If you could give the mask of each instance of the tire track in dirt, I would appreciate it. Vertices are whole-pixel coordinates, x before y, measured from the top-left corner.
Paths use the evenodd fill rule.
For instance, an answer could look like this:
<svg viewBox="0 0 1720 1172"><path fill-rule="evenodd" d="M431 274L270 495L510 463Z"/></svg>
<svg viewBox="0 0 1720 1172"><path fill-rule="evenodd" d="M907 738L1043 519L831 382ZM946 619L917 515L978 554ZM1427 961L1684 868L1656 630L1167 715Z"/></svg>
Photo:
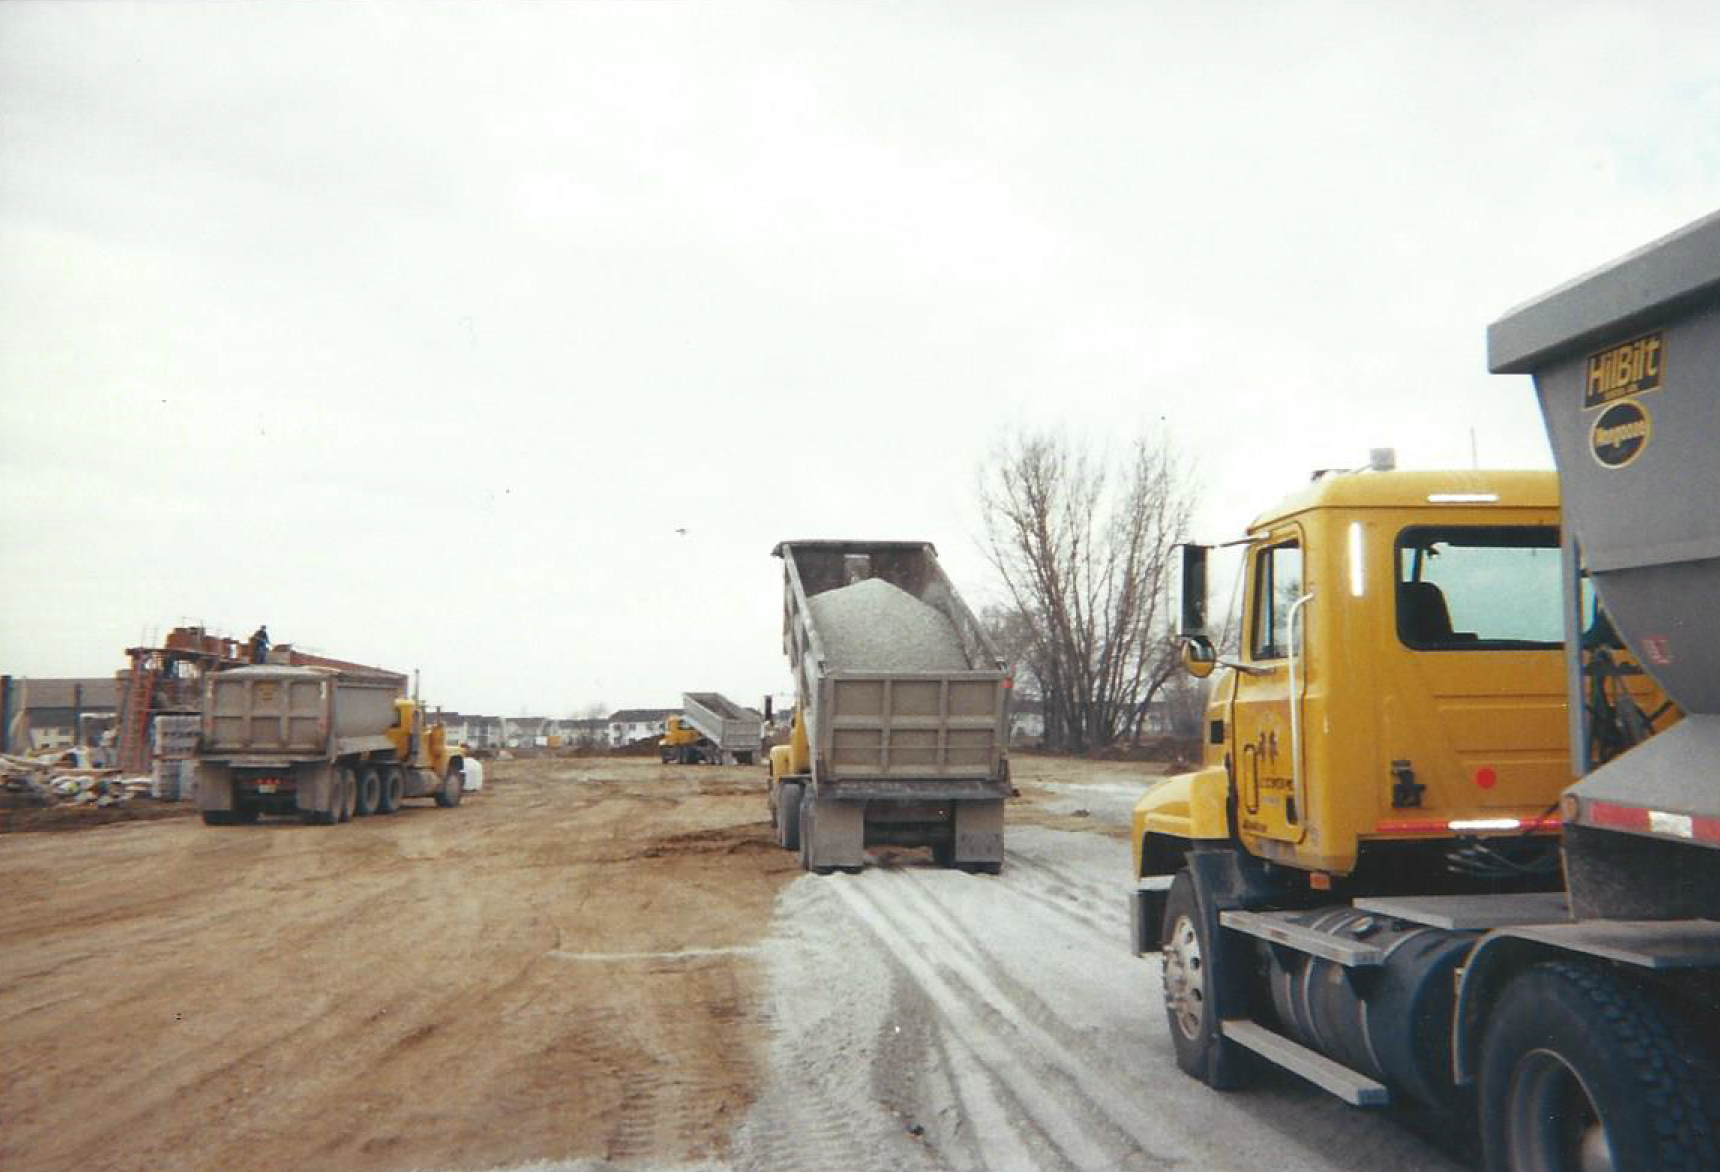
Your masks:
<svg viewBox="0 0 1720 1172"><path fill-rule="evenodd" d="M1113 901L1121 908L1121 897L1114 891L1103 890L1093 883L1078 884L1063 871L1032 855L1008 849L1003 879L1013 894L1054 912L1057 924L1080 923L1097 935L1119 942L1125 940L1126 923L1119 923L1118 919L1105 916L1095 909ZM1020 870L1047 880L1046 890L1031 881L1021 882Z"/></svg>
<svg viewBox="0 0 1720 1172"><path fill-rule="evenodd" d="M975 1072L962 1086L965 1101L990 1093L986 1114L1031 1125L1049 1146L1054 1166L1074 1169L1167 1168L1183 1163L1183 1154L1156 1150L1150 1137L1135 1130L1140 1104L1121 1092L1063 1039L1053 1010L1044 999L1021 990L1008 991L987 969L986 956L974 935L907 873L862 877L882 882L838 883L834 889L912 978L948 1027L944 1040L951 1051L970 1060L956 1065ZM1006 1167L1022 1159L1020 1149L983 1152L986 1166Z"/></svg>
<svg viewBox="0 0 1720 1172"><path fill-rule="evenodd" d="M1219 1095L1176 1069L1156 980L1157 964L1129 956L1118 894L1128 872L1127 845L1106 837L1029 827L1013 829L1003 876L979 877L917 865L871 867L862 874L800 878L779 895L773 933L764 943L772 1033L768 1084L735 1143L737 1172L884 1166L912 1172L1156 1172L1175 1168L1215 1172L1373 1172L1385 1168L1461 1170L1389 1116L1356 1111L1289 1076L1271 1071L1246 1094Z"/></svg>
<svg viewBox="0 0 1720 1172"><path fill-rule="evenodd" d="M876 1100L872 1087L877 1038L876 1022L891 1020L892 973L886 958L874 948L863 948L829 886L807 877L792 883L778 900L778 931L767 941L769 989L764 1015L771 1029L769 1073L751 1110L736 1132L731 1160L736 1172L784 1172L788 1170L835 1169L856 1172L933 1172L942 1166L906 1134L904 1125ZM830 959L842 957L840 974L828 972Z"/></svg>

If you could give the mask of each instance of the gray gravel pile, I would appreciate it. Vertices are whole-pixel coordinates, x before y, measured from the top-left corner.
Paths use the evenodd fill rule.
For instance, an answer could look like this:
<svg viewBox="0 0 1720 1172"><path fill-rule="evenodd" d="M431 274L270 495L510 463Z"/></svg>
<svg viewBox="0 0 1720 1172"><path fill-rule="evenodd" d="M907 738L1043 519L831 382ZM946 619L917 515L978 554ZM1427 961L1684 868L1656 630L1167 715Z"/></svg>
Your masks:
<svg viewBox="0 0 1720 1172"><path fill-rule="evenodd" d="M874 578L812 596L808 602L830 668L900 672L969 670L970 665L954 626L941 612L883 579Z"/></svg>

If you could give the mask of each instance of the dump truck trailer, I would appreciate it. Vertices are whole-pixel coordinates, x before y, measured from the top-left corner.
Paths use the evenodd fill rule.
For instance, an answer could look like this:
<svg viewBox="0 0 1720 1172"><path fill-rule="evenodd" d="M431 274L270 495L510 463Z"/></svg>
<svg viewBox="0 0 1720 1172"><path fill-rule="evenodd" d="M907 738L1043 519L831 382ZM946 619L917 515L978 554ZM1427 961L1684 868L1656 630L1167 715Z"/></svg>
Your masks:
<svg viewBox="0 0 1720 1172"><path fill-rule="evenodd" d="M682 715L668 718L666 731L661 741L661 758L664 763L753 764L760 750L763 716L735 704L722 695L714 692L683 693Z"/></svg>
<svg viewBox="0 0 1720 1172"><path fill-rule="evenodd" d="M939 864L995 873L1002 868L1004 799L1011 793L1006 753L1010 674L940 566L934 547L927 542L789 541L773 550L783 563L783 645L795 679L796 709L790 740L769 753L768 804L781 846L799 851L803 867L816 872L860 869L867 845L929 846Z"/></svg>
<svg viewBox="0 0 1720 1172"><path fill-rule="evenodd" d="M441 724L427 723L418 704L404 693L402 676L280 665L259 665L210 674L206 682L195 768L199 806L206 824L223 825L255 821L261 814L296 815L311 824L335 824L359 816L393 813L404 799L429 796L444 808L459 805L464 787L464 760L460 751L447 745Z"/></svg>
<svg viewBox="0 0 1720 1172"><path fill-rule="evenodd" d="M1720 1168L1720 508L1720 216L1712 217L1514 311L1489 329L1490 368L1533 375L1558 467L1559 514L1546 473L1365 473L1327 478L1255 522L1246 541L1241 646L1224 662L1206 634L1204 549L1184 549L1184 663L1213 680L1203 767L1150 789L1134 811L1133 948L1162 956L1165 1014L1179 1067L1220 1090L1243 1086L1261 1061L1286 1068L1358 1106L1412 1100L1475 1125L1493 1172L1569 1169L1653 1172Z"/></svg>

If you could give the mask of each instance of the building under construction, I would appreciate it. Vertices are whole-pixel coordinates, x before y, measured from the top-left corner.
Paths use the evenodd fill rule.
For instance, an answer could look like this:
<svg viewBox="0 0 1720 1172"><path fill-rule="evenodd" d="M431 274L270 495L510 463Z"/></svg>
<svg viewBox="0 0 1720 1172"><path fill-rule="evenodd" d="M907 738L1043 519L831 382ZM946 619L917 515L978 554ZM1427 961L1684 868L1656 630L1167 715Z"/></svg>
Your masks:
<svg viewBox="0 0 1720 1172"><path fill-rule="evenodd" d="M130 668L118 673L117 767L138 773L149 770L154 757L152 730L158 717L198 715L207 674L250 664L265 656L268 663L321 667L390 679L404 689L406 676L381 669L299 651L289 643L269 647L266 641L244 641L208 633L203 627L190 626L171 629L160 647L136 647L128 649Z"/></svg>

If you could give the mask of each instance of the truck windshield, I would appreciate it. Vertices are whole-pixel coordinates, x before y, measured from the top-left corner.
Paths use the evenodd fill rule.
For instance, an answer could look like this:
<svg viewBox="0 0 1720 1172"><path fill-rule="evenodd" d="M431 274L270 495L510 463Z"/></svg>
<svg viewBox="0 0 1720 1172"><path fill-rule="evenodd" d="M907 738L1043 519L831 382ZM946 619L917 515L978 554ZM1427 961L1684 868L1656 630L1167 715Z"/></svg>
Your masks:
<svg viewBox="0 0 1720 1172"><path fill-rule="evenodd" d="M1516 650L1554 648L1562 643L1559 530L1551 526L1421 526L1405 529L1397 538L1397 630L1404 645L1417 650Z"/></svg>

